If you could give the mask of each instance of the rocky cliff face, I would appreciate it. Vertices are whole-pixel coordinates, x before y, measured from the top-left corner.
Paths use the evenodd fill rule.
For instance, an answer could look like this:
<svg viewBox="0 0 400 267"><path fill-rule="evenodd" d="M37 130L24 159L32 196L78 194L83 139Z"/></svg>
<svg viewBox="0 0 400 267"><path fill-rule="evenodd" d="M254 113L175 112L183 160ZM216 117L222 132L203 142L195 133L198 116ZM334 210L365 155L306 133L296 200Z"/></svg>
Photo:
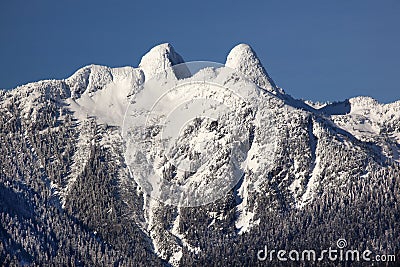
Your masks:
<svg viewBox="0 0 400 267"><path fill-rule="evenodd" d="M399 183L400 115L399 102L383 105L368 97L353 98L342 103L316 105L293 99L275 84L251 48L243 44L237 46L229 53L225 66L206 68L194 73L168 43L152 48L143 58L138 67L111 68L92 65L83 68L67 79L43 81L28 84L9 91L0 91L0 204L0 263L9 264L122 265L209 265L217 261L224 265L258 265L257 251L267 246L276 249L323 249L333 245L340 238L345 238L354 248L371 250L377 253L399 253ZM200 116L186 125L173 147L175 152L167 158L156 160L159 150L153 149L160 132L153 132L144 144L127 141L122 129L134 121L149 93L147 84L192 83L206 78L214 84L221 84L239 93L240 99L231 103L227 112L212 119ZM202 190L203 196L222 181L235 182L210 201L194 205L169 205L164 199L151 197L143 182L143 164L131 160L129 151L143 152L143 159L153 159L152 171L159 173L170 186L182 186ZM199 159L205 150L212 158L193 171L182 171L173 163L183 159ZM169 95L161 112L168 111L168 106L177 106L181 97L197 99L199 92L187 86L185 91ZM227 95L210 91L209 98L222 99ZM144 130L156 129L157 123L145 126ZM232 150L237 157L232 164Z"/></svg>

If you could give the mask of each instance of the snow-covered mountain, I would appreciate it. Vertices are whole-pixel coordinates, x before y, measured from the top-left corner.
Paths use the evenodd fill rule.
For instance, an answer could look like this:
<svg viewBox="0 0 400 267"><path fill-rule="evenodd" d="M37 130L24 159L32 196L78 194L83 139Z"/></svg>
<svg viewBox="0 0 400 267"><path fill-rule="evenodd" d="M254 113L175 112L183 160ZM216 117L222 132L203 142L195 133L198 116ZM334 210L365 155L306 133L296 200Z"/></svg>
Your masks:
<svg viewBox="0 0 400 267"><path fill-rule="evenodd" d="M105 265L125 266L142 265L258 265L257 251L267 245L272 248L325 249L344 237L355 248L372 250L376 253L399 254L400 142L400 102L381 104L369 97L357 97L338 103L320 104L294 99L274 82L251 47L245 44L236 45L228 55L225 64L199 69L194 73L170 44L161 44L151 49L142 59L138 67L112 68L94 65L84 67L67 79L34 82L8 91L0 91L0 139L1 143L0 188L0 262L4 264ZM212 119L202 116L188 123L172 148L173 153L168 158L159 156L158 146L162 132L158 128L161 116L142 129L148 136L137 135L137 139L126 139L133 136L136 123L145 117L144 108L161 94L163 89L171 94L158 103L162 108L153 110L166 113L172 107L178 106L182 98L199 99L199 91L187 85L206 79L209 83L223 85L241 96L234 101L227 101L230 111ZM171 205L161 196L153 198L147 189L146 171L160 175L168 188L185 186L212 200L192 205ZM204 164L193 171L180 170L175 162L195 159ZM226 95L208 88L209 95L201 95L203 99L225 99ZM185 90L171 93L166 86L172 82L177 88L185 83ZM205 151L213 157L207 161L198 155ZM216 196L209 188L224 188ZM189 108L182 106L181 115ZM232 150L237 157L232 161ZM146 162L155 163L147 168Z"/></svg>

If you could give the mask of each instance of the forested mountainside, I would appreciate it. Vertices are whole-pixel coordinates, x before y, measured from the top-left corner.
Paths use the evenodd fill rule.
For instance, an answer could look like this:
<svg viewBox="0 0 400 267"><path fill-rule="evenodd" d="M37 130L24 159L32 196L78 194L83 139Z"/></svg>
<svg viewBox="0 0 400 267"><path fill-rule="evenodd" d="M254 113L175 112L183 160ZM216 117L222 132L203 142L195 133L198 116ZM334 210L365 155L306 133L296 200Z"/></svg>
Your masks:
<svg viewBox="0 0 400 267"><path fill-rule="evenodd" d="M266 246L271 249L313 249L317 251L335 246L338 239L344 238L352 249L370 250L376 254L394 254L400 260L400 170L399 161L400 139L400 102L381 104L368 97L359 97L342 102L319 105L293 98L274 83L251 48L243 44L237 46L228 54L226 66L244 74L254 85L250 106L237 106L229 118L212 123L203 118L194 122L179 142L187 147L183 154L187 156L196 149L190 141L204 133L221 136L221 145L230 146L228 130L236 119L246 130L242 148L247 165L235 186L219 199L204 205L193 207L168 205L148 196L126 162L125 152L126 144L121 132L127 107L141 90L141 85L162 71L185 61L168 43L153 48L144 56L138 67L112 68L94 65L84 67L67 79L41 81L24 85L9 91L0 91L0 264L6 266L31 265L116 266L287 266L288 262L258 260L257 253ZM233 87L241 84L236 77L221 77L221 72L205 70L212 79L222 79ZM324 260L317 265L370 266L368 262L339 262ZM222 161L212 165L212 173L218 173L228 167L229 161ZM175 183L176 172L165 164L167 179ZM292 264L314 265L313 261ZM268 144L274 143L272 154ZM253 124L256 118L262 123Z"/></svg>

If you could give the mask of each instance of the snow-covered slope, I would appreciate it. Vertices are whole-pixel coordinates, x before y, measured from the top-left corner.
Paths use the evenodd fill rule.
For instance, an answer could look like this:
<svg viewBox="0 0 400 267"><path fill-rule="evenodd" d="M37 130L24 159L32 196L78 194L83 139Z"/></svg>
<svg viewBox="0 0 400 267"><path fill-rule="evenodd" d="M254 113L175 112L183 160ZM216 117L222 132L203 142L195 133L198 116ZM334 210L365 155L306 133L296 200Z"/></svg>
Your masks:
<svg viewBox="0 0 400 267"><path fill-rule="evenodd" d="M99 264L102 255L116 265L130 265L122 260L138 244L144 244L145 250L137 255L147 255L134 260L179 265L194 265L193 259L201 259L201 264L208 264L206 255L217 255L222 262L233 265L254 263L254 259L224 257L222 250L212 248L216 243L239 242L244 246L222 246L224 251L229 250L245 255L250 245L242 240L266 240L269 236L277 239L282 246L294 236L305 242L308 233L327 234L320 222L335 207L344 207L345 203L367 203L378 190L388 188L387 194L380 194L388 204L397 196L397 176L400 144L400 102L381 104L369 97L353 98L341 103L318 105L294 99L275 84L250 46L241 43L231 50L224 65L217 65L199 70L192 76L189 66L170 44L161 44L151 49L142 59L138 67L112 68L94 65L84 67L67 79L42 81L28 84L0 94L2 151L7 155L0 168L3 185L17 191L35 192L35 205L42 203L59 208L62 212L42 210L39 217L68 215L68 222L88 233L87 240L103 242L97 250L81 260L92 257L88 264ZM185 193L194 198L198 192L213 200L195 205L166 205L167 198L148 196L145 171L149 174L160 174L164 181L147 181L152 187L185 188ZM167 157L160 156L164 133L158 129L165 121L172 123L165 129L180 134ZM226 113L214 113L212 105L196 105L198 99L212 99L227 106ZM382 235L389 238L397 233L394 222L391 229L379 229L380 235L368 241L378 248ZM132 128L146 119L148 103L153 104L152 122L135 133ZM202 115L182 126L178 120L197 108ZM194 161L203 163L202 168L179 169L177 162ZM207 86L207 91L200 91L205 81L231 89L229 94ZM273 226L293 223L295 229L309 229L307 233L285 227L279 230ZM60 238L61 249L65 244L61 236L68 230L61 230L55 234L48 234ZM17 155L8 148L14 139L19 146ZM216 197L210 188L227 189ZM184 91L168 91L170 83ZM396 213L399 206L396 201L390 212ZM201 155L205 151L212 156L208 161ZM164 113L171 115L170 120L162 121ZM229 185L227 178L234 178L235 184ZM329 219L322 225L334 227ZM232 151L237 153L234 161L230 160ZM127 142L127 136L134 136L133 142ZM341 228L336 226L331 232L340 232ZM378 179L381 174L387 176L385 180ZM358 241L367 243L363 235ZM90 211L96 214L94 220L90 216ZM319 221L316 227L314 217ZM31 245L26 245L29 252Z"/></svg>
<svg viewBox="0 0 400 267"><path fill-rule="evenodd" d="M180 64L184 62L183 58L178 54L170 44L165 43L154 47L148 53L143 56L139 65L139 68L143 70L147 80L151 79L154 75L164 71L172 67L172 66ZM177 77L182 78L187 77L191 74L187 69L183 67L184 68L174 69L179 71L176 73Z"/></svg>
<svg viewBox="0 0 400 267"><path fill-rule="evenodd" d="M400 101L387 104L382 104L370 97L356 97L344 101L328 104L322 107L318 110L323 114L329 116L336 125L348 132L361 141L377 143L385 155L395 160L399 161L400 127Z"/></svg>
<svg viewBox="0 0 400 267"><path fill-rule="evenodd" d="M88 116L95 116L99 121L113 125L121 126L128 103L128 96L137 92L139 85L143 83L144 79L143 70L130 67L116 68L111 68L103 66L92 65L79 70L65 81L66 85L71 88L71 97L66 101L77 118L83 119Z"/></svg>
<svg viewBox="0 0 400 267"><path fill-rule="evenodd" d="M225 65L242 73L249 79L260 87L265 89L271 92L276 93L277 89L276 85L263 66L260 61L256 54L250 46L246 44L239 44L232 49L228 55Z"/></svg>

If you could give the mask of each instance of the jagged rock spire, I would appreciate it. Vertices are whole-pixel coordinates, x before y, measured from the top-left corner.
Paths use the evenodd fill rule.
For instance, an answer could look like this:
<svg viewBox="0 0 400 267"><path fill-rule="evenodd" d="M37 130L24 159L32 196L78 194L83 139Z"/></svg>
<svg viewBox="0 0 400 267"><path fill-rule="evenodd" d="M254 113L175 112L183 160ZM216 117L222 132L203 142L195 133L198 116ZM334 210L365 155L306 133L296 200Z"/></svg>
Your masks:
<svg viewBox="0 0 400 267"><path fill-rule="evenodd" d="M245 44L239 44L233 48L228 55L225 65L242 73L248 77L251 81L255 83L259 86L275 94L278 91L276 85L262 65L261 62L254 51L249 45Z"/></svg>

